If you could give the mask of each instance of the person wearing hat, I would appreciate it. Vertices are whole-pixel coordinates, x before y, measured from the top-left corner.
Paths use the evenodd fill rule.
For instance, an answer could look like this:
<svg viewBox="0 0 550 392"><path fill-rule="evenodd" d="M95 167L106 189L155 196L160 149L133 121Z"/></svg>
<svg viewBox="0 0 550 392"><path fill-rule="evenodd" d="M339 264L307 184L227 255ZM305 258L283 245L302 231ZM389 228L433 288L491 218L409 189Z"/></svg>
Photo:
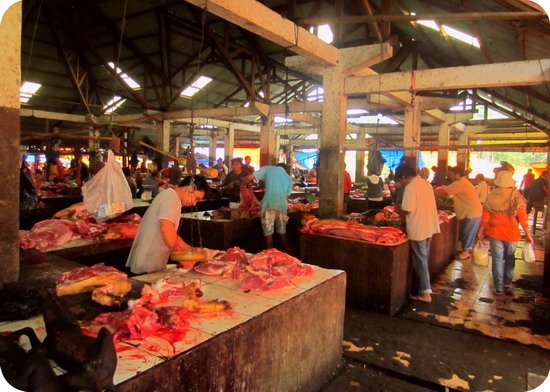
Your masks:
<svg viewBox="0 0 550 392"><path fill-rule="evenodd" d="M461 233L462 252L455 257L459 260L466 260L470 258L470 255L478 228L482 213L482 205L476 190L471 182L469 181L463 168L457 166L452 168L449 172L449 176L452 182L451 184L443 188L439 188L434 191L436 196L453 197L454 210L458 220L460 221Z"/></svg>
<svg viewBox="0 0 550 392"><path fill-rule="evenodd" d="M503 170L498 172L494 181L495 189L489 193L483 207L482 218L476 238L480 241L487 237L489 241L492 261L492 272L494 284L494 295L500 295L504 292L511 295L512 291L511 283L514 275L515 261L514 253L521 236L518 225L521 225L525 233L526 242L532 244L533 240L528 227L525 199L515 187L516 184L511 172Z"/></svg>

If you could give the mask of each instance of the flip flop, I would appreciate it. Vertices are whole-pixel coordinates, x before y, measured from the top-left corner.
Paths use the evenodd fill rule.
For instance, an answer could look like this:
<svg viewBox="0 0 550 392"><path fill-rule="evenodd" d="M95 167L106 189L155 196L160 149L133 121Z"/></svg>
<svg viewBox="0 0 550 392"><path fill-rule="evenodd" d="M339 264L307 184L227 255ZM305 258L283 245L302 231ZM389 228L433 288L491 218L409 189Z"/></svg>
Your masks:
<svg viewBox="0 0 550 392"><path fill-rule="evenodd" d="M411 299L418 302L426 303L430 303L432 302L431 299L429 300L422 299L421 297L417 296L409 295L410 299Z"/></svg>

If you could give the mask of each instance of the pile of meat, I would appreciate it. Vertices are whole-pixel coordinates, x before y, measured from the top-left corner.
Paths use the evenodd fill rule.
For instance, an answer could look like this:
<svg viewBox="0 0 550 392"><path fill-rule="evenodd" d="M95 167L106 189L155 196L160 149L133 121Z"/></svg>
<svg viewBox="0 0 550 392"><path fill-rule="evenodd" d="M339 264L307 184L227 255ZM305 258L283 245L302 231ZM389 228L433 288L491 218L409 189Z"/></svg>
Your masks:
<svg viewBox="0 0 550 392"><path fill-rule="evenodd" d="M232 307L227 301L200 301L199 297L203 295L200 286L200 281L195 280L186 285L185 283L172 281L168 276L143 287L140 299L128 302L129 309L124 311L103 313L92 320L83 324L83 330L89 335L94 335L102 327L106 327L114 333L114 341L140 340L140 344L146 345L154 341L156 345L170 348L169 355L175 352L174 343L183 340L189 330L190 320L200 313L223 315ZM149 345L149 349L155 349Z"/></svg>
<svg viewBox="0 0 550 392"><path fill-rule="evenodd" d="M319 199L316 199L310 202L304 203L299 199L290 199L287 204L288 210L288 211L292 211L309 212L312 210L320 208L319 207Z"/></svg>
<svg viewBox="0 0 550 392"><path fill-rule="evenodd" d="M450 218L450 215L454 215L453 213L448 211L443 210L439 210L437 211L439 222L440 224L445 222L449 222Z"/></svg>
<svg viewBox="0 0 550 392"><path fill-rule="evenodd" d="M359 223L342 221L343 220L323 219L321 220L311 220L300 230L304 233L309 233L321 235L334 236L347 238L365 241L371 243L387 245L393 245L398 244L404 241L406 237L405 233L400 229L392 227L381 227L367 226Z"/></svg>
<svg viewBox="0 0 550 392"><path fill-rule="evenodd" d="M311 276L315 273L311 266L302 264L300 260L276 249L269 249L248 257L246 253L238 247L234 247L227 250L218 252L212 255L205 261L196 266L194 270L199 273L209 275L220 275L241 281L240 286L242 290L271 290L288 287L296 287L290 279L300 276Z"/></svg>
<svg viewBox="0 0 550 392"><path fill-rule="evenodd" d="M82 218L75 221L66 219L51 219L42 221L37 223L29 230L19 230L19 241L21 249L36 249L42 251L49 248L62 245L72 240L81 238L86 239L97 239L101 238L106 239L134 238L140 223L141 219L137 214L119 217L105 223L96 223L90 215L81 212L79 213Z"/></svg>

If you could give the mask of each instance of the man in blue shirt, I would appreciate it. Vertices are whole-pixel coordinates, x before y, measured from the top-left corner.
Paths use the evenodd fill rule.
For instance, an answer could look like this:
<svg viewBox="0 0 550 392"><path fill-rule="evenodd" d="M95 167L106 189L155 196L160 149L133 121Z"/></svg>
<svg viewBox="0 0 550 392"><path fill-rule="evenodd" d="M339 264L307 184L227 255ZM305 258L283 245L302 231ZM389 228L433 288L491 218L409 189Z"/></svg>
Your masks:
<svg viewBox="0 0 550 392"><path fill-rule="evenodd" d="M290 177L287 173L285 164L277 164L277 166L264 166L258 171L246 177L245 182L250 182L255 178L265 183L265 192L262 201L261 221L267 249L273 248L273 234L276 228L277 233L281 236L281 247L285 250L287 245L286 230L286 225L288 220L287 209L287 196L291 193L292 185L292 181Z"/></svg>

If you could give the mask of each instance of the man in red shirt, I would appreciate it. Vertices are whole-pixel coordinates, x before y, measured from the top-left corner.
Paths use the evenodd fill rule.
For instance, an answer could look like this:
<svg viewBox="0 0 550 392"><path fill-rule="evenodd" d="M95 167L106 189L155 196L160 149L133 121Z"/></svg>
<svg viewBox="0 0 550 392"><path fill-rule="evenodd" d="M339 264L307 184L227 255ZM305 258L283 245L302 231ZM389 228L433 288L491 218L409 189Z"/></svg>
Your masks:
<svg viewBox="0 0 550 392"><path fill-rule="evenodd" d="M352 182L350 174L345 170L346 168L346 164L344 163L344 184L343 188L344 198L344 203L345 201L346 203L349 198L349 194L351 190L352 186Z"/></svg>
<svg viewBox="0 0 550 392"><path fill-rule="evenodd" d="M529 191L534 182L535 178L534 174L532 173L532 169L528 169L527 173L524 176L519 188L521 190L523 187L523 194L525 199L528 199L529 193Z"/></svg>

